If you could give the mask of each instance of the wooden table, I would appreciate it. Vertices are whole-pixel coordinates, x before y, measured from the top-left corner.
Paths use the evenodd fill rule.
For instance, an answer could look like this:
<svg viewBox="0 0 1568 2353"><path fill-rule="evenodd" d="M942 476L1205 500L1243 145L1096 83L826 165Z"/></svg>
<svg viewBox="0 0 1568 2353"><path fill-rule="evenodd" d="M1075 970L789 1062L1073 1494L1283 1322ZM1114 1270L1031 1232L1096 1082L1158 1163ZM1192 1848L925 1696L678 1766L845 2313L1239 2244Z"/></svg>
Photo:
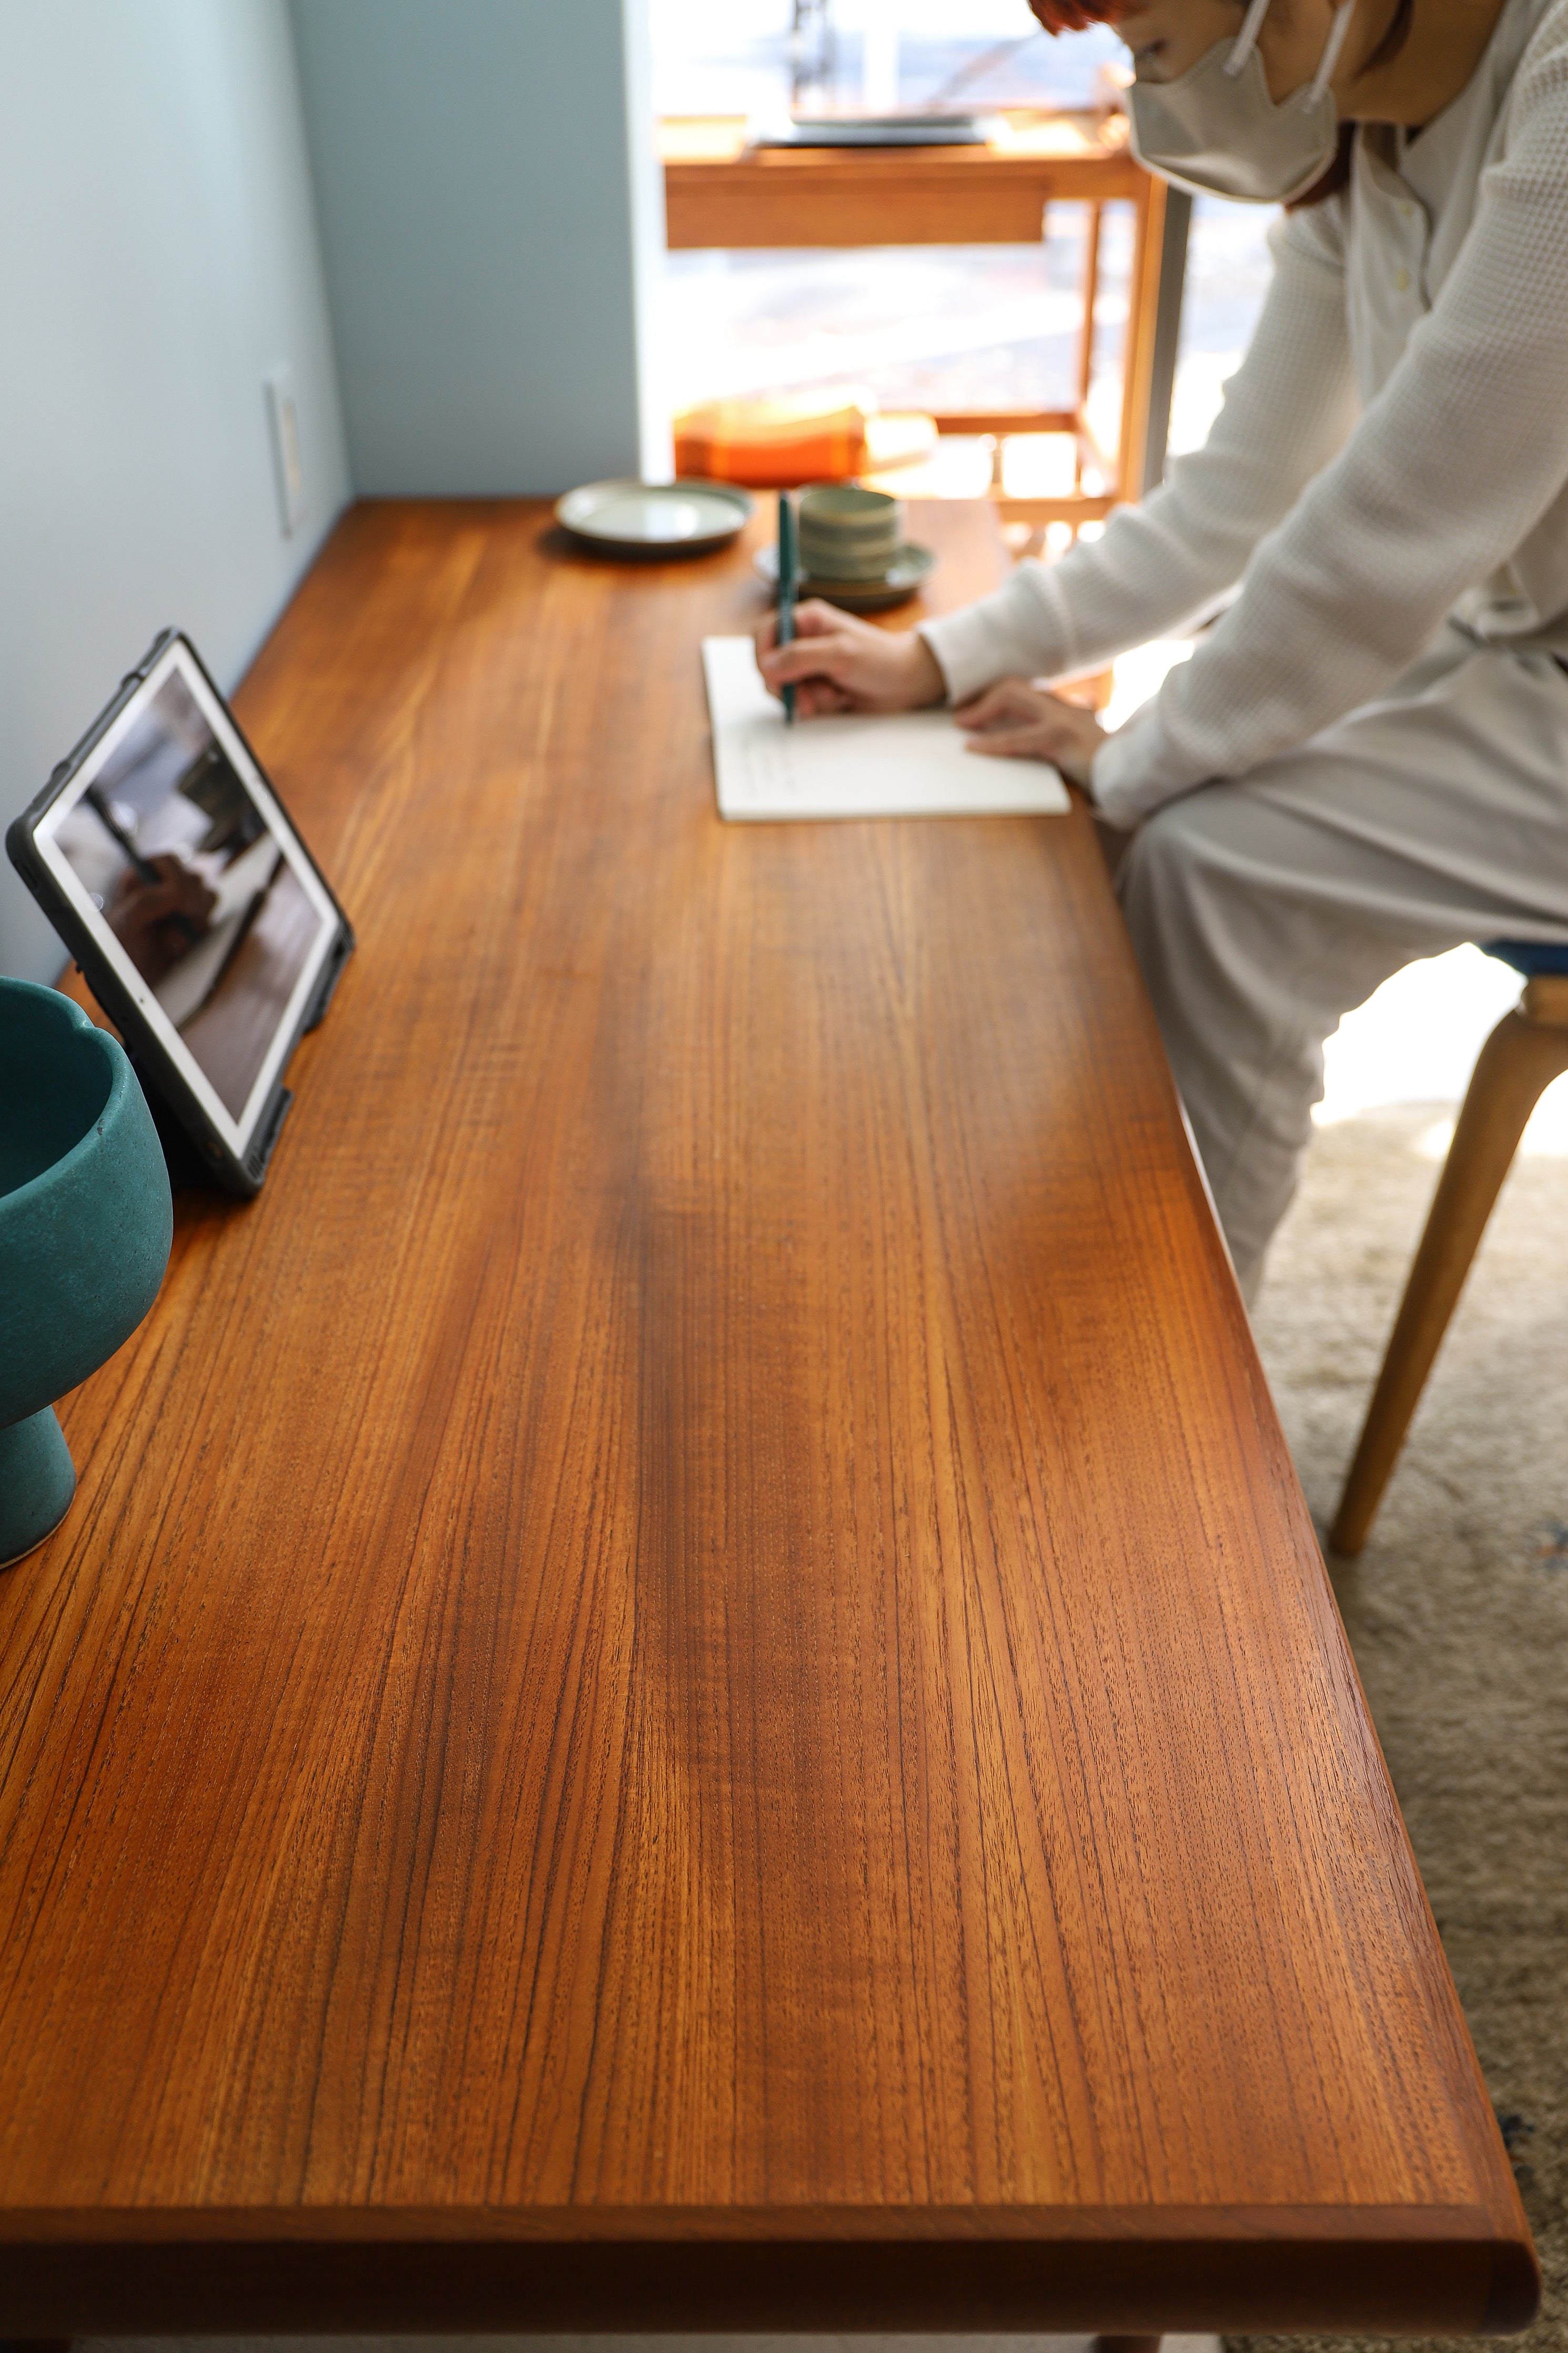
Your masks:
<svg viewBox="0 0 1568 2353"><path fill-rule="evenodd" d="M1121 501L1142 495L1157 375L1168 411L1180 301L1161 302L1168 186L1142 169L1128 147L1126 120L1119 114L1070 112L1008 115L993 142L963 147L868 150L753 148L743 117L667 118L660 124L668 248L1026 244L1040 240L1050 203L1081 202L1089 206L1077 402L1065 409L946 411L936 415L939 431L996 437L994 498L1007 519L1036 523L1099 520ZM1123 354L1121 417L1116 453L1100 450L1086 416L1095 345L1103 206L1118 200L1133 208L1134 247ZM1078 445L1074 489L1057 497L1026 498L1003 493L1000 442L1017 433L1070 433ZM1165 419L1156 419L1156 441L1163 459ZM1184 252L1185 199L1182 208L1179 270ZM1095 470L1096 488L1083 481L1086 463Z"/></svg>
<svg viewBox="0 0 1568 2353"><path fill-rule="evenodd" d="M240 694L240 714L353 913L362 942L325 1026L295 1058L297 1104L258 1203L183 1195L167 1284L142 1330L64 1409L82 1488L64 1530L0 1583L0 2332L367 2327L1515 2327L1536 2294L1529 2236L1311 1533L1087 818L724 828L716 820L696 644L758 613L747 554L638 571L562 550L534 505L362 505L345 519ZM950 602L997 575L994 518L963 505L922 513Z"/></svg>

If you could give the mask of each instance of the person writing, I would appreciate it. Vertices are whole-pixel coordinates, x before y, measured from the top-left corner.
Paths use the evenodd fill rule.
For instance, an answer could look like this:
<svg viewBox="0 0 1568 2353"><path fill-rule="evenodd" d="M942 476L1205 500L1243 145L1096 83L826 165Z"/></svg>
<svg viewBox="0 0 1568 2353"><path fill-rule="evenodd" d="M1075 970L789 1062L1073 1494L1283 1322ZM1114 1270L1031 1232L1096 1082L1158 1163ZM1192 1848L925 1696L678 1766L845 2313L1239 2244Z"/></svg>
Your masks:
<svg viewBox="0 0 1568 2353"><path fill-rule="evenodd" d="M1049 31L1110 18L1132 54L1131 138L1145 164L1186 186L1287 207L1271 233L1275 274L1249 348L1204 448L1174 463L1168 481L1054 565L1021 564L996 595L906 635L888 635L815 602L799 607L793 647L759 633L759 662L771 689L795 683L799 712L910 708L947 700L979 753L1053 761L1121 838L1116 885L1246 1296L1254 1298L1268 1241L1291 1197L1322 1082L1322 1044L1342 1016L1403 965L1471 940L1568 940L1568 0L1034 0ZM1099 668L1125 649L1201 620L1225 607L1154 698L1115 733L1033 682Z"/></svg>

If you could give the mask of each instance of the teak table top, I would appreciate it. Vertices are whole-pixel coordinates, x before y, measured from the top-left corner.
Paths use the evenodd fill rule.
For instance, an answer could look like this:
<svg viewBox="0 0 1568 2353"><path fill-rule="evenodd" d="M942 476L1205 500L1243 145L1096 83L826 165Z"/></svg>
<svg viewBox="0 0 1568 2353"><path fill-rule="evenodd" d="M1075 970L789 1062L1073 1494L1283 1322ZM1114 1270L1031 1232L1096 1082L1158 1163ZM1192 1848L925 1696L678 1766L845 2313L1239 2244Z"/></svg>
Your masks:
<svg viewBox="0 0 1568 2353"><path fill-rule="evenodd" d="M533 504L365 504L347 515L237 698L240 715L357 923L361 944L326 1023L295 1058L296 1104L258 1203L182 1196L167 1284L142 1330L65 1409L82 1489L63 1532L0 1583L0 2327L6 2333L325 2327L1502 2327L1529 2316L1535 2279L1527 2230L1302 1504L1087 818L725 828L716 819L697 639L755 618L749 553L642 569L574 555ZM924 512L949 602L998 575L995 527L984 506Z"/></svg>

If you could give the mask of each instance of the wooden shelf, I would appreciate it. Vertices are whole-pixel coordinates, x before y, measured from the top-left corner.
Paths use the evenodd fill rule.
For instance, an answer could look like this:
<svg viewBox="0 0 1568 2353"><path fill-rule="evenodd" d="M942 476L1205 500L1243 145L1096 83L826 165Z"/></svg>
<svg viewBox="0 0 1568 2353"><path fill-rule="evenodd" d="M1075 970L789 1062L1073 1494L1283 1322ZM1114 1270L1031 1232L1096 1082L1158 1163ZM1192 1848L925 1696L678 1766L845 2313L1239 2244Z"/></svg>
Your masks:
<svg viewBox="0 0 1568 2353"><path fill-rule="evenodd" d="M1141 466L1149 417L1166 192L1132 157L1122 116L1086 113L1007 115L999 136L985 146L910 149L776 149L748 147L743 117L669 118L659 126L669 250L1032 243L1042 237L1050 203L1081 201L1091 207L1077 408L1067 412L970 411L938 416L939 429L951 434L1080 431L1089 385L1100 278L1100 216L1106 202L1127 201L1136 214L1132 281L1124 348L1121 430L1107 495L1004 502L1009 515L1082 522L1142 492Z"/></svg>

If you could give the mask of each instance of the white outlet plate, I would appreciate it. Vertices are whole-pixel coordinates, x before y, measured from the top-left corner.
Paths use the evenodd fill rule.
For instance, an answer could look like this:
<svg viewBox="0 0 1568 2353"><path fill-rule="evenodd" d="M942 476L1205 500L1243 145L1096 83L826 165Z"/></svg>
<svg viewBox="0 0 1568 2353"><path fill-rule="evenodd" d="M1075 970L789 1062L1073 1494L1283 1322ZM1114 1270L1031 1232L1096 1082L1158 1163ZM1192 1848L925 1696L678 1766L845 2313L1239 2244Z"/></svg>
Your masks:
<svg viewBox="0 0 1568 2353"><path fill-rule="evenodd" d="M292 537L304 518L306 501L304 476L291 368L286 364L274 369L266 379L265 385L281 527L284 536Z"/></svg>

